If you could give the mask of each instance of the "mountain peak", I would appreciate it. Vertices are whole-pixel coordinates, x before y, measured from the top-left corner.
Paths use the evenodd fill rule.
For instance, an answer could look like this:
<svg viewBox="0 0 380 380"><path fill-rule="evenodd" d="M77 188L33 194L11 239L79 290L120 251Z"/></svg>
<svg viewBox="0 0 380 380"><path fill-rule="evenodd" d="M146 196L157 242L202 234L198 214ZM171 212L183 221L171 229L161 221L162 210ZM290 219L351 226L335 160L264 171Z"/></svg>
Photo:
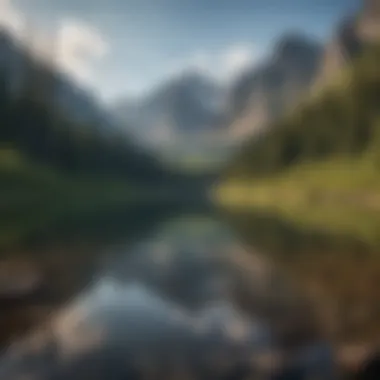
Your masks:
<svg viewBox="0 0 380 380"><path fill-rule="evenodd" d="M363 3L363 12L371 15L379 17L380 15L380 1L378 0L364 0Z"/></svg>
<svg viewBox="0 0 380 380"><path fill-rule="evenodd" d="M224 103L225 95L225 89L202 71L189 67L173 76L167 81L156 87L146 98L142 99L136 112L130 109L127 104L123 108L123 102L119 102L117 109L118 119L126 123L134 124L134 130L144 138L154 135L167 134L167 130L173 135L191 135L213 131L219 124Z"/></svg>
<svg viewBox="0 0 380 380"><path fill-rule="evenodd" d="M198 89L206 87L217 87L217 84L213 80L200 70L195 68L188 68L173 76L171 79L158 89L158 92L162 91L163 88L171 88L191 90L192 89Z"/></svg>
<svg viewBox="0 0 380 380"><path fill-rule="evenodd" d="M298 32L294 31L290 31L282 36L278 41L275 47L275 56L279 59L285 59L292 58L301 54L310 54L310 52L318 51L319 52L321 48L319 43L314 39L308 36Z"/></svg>
<svg viewBox="0 0 380 380"><path fill-rule="evenodd" d="M293 107L308 90L317 70L322 52L322 46L315 40L306 35L296 32L288 32L281 37L275 45L272 54L259 67L255 67L243 75L232 90L231 99L232 129L242 136L259 131L270 122L279 117L286 111Z"/></svg>
<svg viewBox="0 0 380 380"><path fill-rule="evenodd" d="M380 40L380 0L365 0L362 9L358 14L356 22L356 28L358 36L364 43L368 43L377 42Z"/></svg>

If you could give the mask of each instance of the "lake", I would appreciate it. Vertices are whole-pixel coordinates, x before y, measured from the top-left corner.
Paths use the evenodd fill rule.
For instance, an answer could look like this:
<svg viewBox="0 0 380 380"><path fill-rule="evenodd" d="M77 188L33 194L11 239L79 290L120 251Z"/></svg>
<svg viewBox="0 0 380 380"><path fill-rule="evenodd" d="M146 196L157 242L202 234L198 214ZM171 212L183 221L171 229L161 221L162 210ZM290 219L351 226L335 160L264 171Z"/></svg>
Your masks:
<svg viewBox="0 0 380 380"><path fill-rule="evenodd" d="M335 379L337 360L344 360L355 352L362 352L378 343L380 335L380 295L377 290L380 283L380 248L353 236L339 235L296 227L289 222L264 213L225 213L203 206L190 209L135 209L47 226L31 233L20 244L9 246L3 250L0 269L1 341L4 353L0 362L0 379L153 379L174 377L240 379L246 377L265 379Z"/></svg>

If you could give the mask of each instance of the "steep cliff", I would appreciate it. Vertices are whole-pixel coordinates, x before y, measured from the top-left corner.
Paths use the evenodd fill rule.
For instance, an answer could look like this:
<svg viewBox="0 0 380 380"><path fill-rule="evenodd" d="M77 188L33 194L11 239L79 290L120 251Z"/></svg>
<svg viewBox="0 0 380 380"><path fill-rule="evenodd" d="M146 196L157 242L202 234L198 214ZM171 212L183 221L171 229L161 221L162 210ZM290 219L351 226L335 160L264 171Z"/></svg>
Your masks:
<svg viewBox="0 0 380 380"><path fill-rule="evenodd" d="M262 64L245 73L236 84L231 93L231 111L230 116L232 121L230 131L232 136L240 138L256 133L263 129L268 123L281 116L288 110L295 106L301 97L308 91L318 69L323 48L315 41L301 34L292 33L284 36L275 46L273 52L267 60Z"/></svg>
<svg viewBox="0 0 380 380"><path fill-rule="evenodd" d="M316 89L320 89L333 80L335 75L359 56L367 46L380 39L380 0L364 0L362 8L357 14L346 17L338 26L334 35L331 40L326 46L324 54L314 86Z"/></svg>

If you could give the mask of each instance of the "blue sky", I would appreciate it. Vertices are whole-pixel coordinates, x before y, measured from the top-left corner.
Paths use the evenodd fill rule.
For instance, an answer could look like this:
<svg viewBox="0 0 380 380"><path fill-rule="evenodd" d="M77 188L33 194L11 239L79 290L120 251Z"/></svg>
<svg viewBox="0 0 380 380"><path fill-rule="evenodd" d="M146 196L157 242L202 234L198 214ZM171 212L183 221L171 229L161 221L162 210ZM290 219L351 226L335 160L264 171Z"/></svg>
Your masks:
<svg viewBox="0 0 380 380"><path fill-rule="evenodd" d="M62 69L74 76L85 85L93 89L106 101L122 96L134 96L145 93L174 73L190 67L201 69L221 81L229 81L241 69L265 56L275 39L288 30L298 30L321 39L327 39L339 19L358 7L361 0L134 0L0 0L0 23L14 29L29 19L48 37L59 36L60 45L57 61Z"/></svg>

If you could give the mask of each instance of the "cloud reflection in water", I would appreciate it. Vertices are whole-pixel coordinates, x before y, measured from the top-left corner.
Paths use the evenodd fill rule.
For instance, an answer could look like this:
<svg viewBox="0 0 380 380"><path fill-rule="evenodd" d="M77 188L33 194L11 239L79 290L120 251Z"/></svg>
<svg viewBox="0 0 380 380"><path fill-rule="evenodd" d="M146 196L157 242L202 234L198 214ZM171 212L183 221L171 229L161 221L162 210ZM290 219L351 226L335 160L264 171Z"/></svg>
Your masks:
<svg viewBox="0 0 380 380"><path fill-rule="evenodd" d="M170 235L160 234L126 252L122 250L110 256L108 264L96 284L78 296L72 303L52 317L49 324L23 341L15 344L4 357L0 366L0 379L15 380L25 375L32 379L48 380L111 379L156 379L185 377L199 379L238 379L262 375L266 379L272 379L290 359L286 355L290 337L300 335L296 343L304 356L294 356L303 366L328 369L329 356L323 345L317 345L317 329L309 315L311 308L294 291L263 256L236 247L233 238L228 245L225 238L222 244L212 244L211 236L190 236L180 240L178 230L172 240Z"/></svg>

